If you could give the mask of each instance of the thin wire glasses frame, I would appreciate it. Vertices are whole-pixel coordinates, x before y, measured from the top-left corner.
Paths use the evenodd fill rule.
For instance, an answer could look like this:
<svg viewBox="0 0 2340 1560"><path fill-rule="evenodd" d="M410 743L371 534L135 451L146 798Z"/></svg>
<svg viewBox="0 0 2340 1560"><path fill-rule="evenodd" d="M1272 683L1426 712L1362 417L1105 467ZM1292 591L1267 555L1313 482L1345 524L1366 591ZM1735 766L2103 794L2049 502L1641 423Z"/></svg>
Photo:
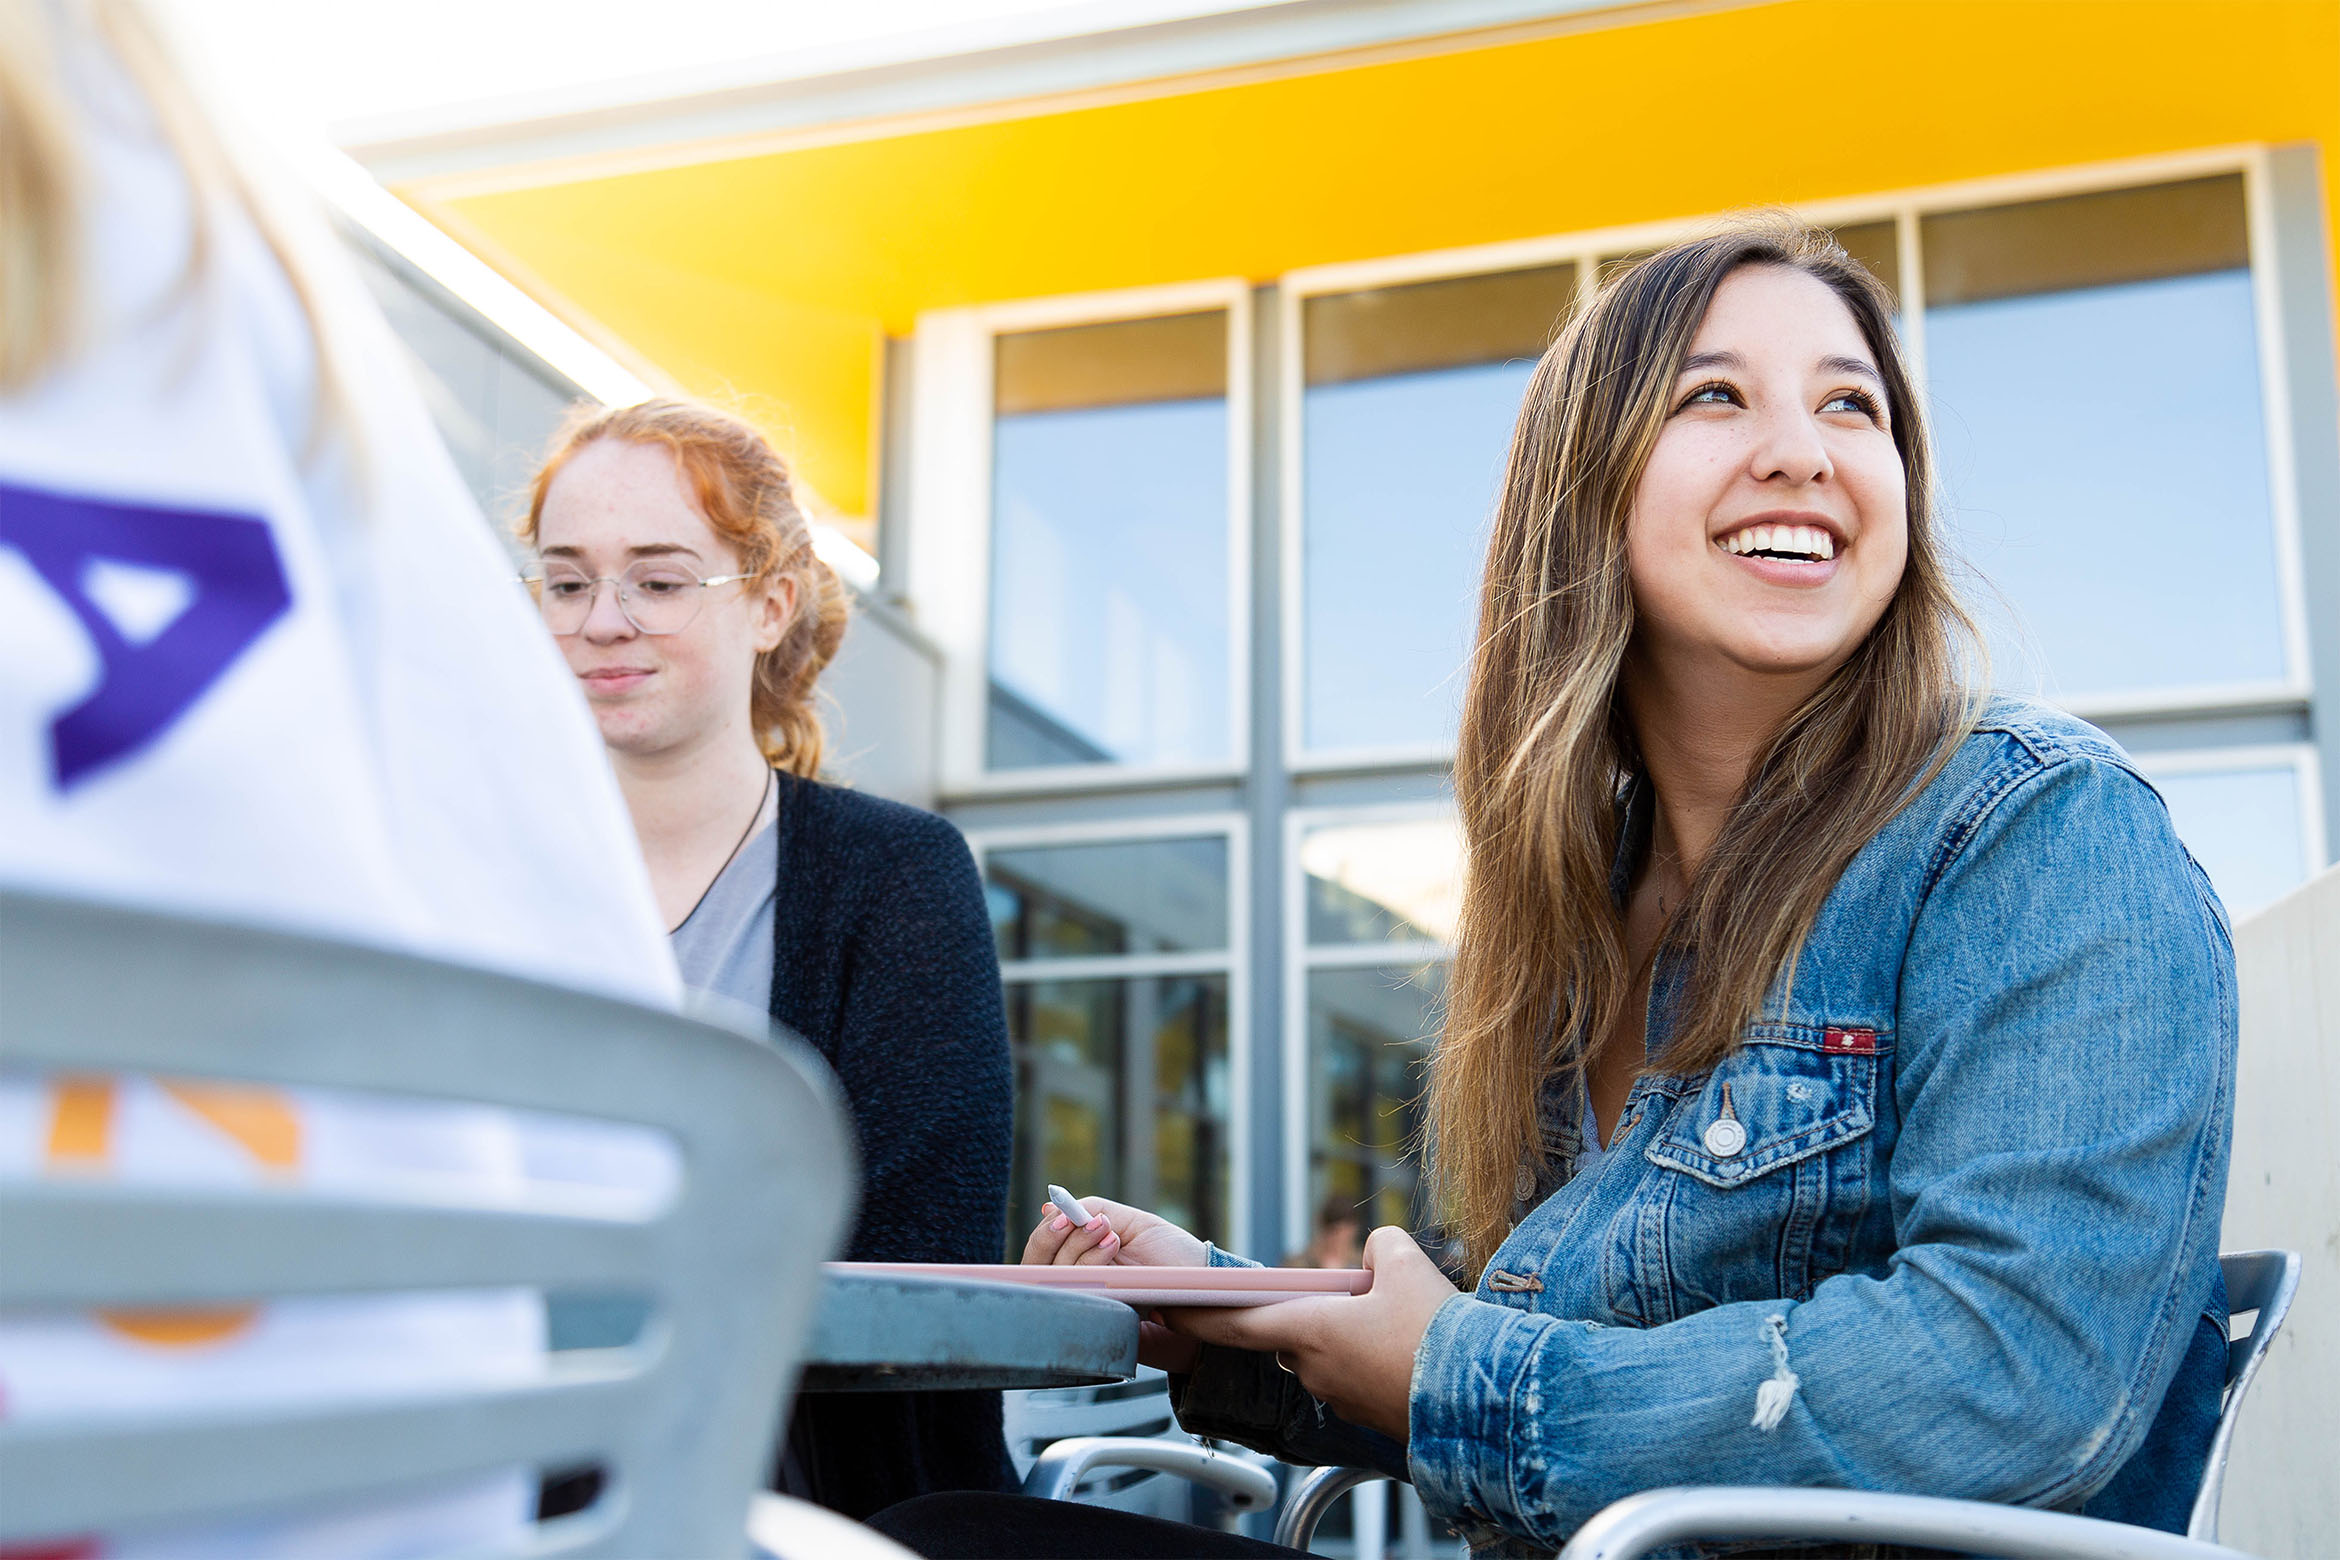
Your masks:
<svg viewBox="0 0 2340 1560"><path fill-rule="evenodd" d="M620 613L640 634L663 637L681 632L696 617L708 588L755 579L753 573L736 573L703 578L686 566L669 559L639 560L617 576L589 576L574 567L542 566L520 577L535 600L550 632L561 638L583 631L602 584L612 585Z"/></svg>

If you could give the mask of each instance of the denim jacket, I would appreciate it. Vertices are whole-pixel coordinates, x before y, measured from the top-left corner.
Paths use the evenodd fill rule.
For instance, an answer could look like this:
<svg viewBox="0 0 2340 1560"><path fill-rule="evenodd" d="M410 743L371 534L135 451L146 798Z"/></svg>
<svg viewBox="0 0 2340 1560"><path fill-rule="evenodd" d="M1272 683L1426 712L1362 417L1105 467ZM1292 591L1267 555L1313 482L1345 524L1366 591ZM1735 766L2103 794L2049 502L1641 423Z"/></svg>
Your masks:
<svg viewBox="0 0 2340 1560"><path fill-rule="evenodd" d="M1302 1460L1367 1464L1410 1477L1431 1513L1461 1528L1481 1555L1546 1553L1609 1502L1648 1488L1688 1484L1813 1485L1979 1498L2182 1528L2218 1409L2225 1341L2216 1261L2231 1125L2237 999L2229 928L2207 880L2174 836L2164 804L2118 747L2094 728L2046 707L1997 699L1931 782L1850 862L1819 914L1791 981L1781 981L1737 1051L1707 1074L1637 1078L1598 1166L1573 1177L1574 1102L1547 1099L1547 1153L1526 1212L1470 1292L1442 1305L1415 1355L1407 1445L1340 1422L1257 1356L1211 1349L1178 1388L1183 1423ZM1681 971L1660 966L1650 1001L1647 1045L1663 1049ZM1645 787L1630 792L1620 869L1628 882L1647 828Z"/></svg>

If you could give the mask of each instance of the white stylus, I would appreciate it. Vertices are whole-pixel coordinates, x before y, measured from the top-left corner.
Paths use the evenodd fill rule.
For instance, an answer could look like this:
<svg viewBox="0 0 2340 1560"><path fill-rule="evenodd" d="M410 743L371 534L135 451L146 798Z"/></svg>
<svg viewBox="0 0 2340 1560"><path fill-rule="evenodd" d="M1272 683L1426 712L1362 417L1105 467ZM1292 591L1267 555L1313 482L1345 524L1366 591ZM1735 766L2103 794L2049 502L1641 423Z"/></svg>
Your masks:
<svg viewBox="0 0 2340 1560"><path fill-rule="evenodd" d="M1085 1227L1103 1215L1090 1213L1083 1202L1061 1186L1050 1184L1046 1188L1050 1200L1059 1214L1070 1219L1077 1219L1078 1227Z"/></svg>

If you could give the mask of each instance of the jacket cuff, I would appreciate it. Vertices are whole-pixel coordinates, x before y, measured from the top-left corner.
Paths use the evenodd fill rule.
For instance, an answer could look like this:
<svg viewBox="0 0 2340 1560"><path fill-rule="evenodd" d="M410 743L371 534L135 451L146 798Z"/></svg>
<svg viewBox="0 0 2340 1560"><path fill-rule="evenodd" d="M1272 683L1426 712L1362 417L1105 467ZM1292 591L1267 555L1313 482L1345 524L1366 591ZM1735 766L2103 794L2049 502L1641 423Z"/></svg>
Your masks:
<svg viewBox="0 0 2340 1560"><path fill-rule="evenodd" d="M1535 1357L1556 1321L1463 1293L1447 1300L1433 1316L1416 1354L1409 1396L1408 1470L1427 1507L1464 1524L1495 1522L1520 1505L1509 1462L1512 1456L1539 1461L1542 1412L1531 1378Z"/></svg>
<svg viewBox="0 0 2340 1560"><path fill-rule="evenodd" d="M1213 1243L1205 1242L1206 1265L1212 1267L1263 1267L1262 1263L1224 1251Z"/></svg>
<svg viewBox="0 0 2340 1560"><path fill-rule="evenodd" d="M1273 1367L1266 1356L1252 1351L1203 1345L1191 1373L1169 1377L1170 1403L1183 1429L1196 1436L1234 1441L1257 1450L1275 1451L1286 1412L1284 1385L1289 1378Z"/></svg>

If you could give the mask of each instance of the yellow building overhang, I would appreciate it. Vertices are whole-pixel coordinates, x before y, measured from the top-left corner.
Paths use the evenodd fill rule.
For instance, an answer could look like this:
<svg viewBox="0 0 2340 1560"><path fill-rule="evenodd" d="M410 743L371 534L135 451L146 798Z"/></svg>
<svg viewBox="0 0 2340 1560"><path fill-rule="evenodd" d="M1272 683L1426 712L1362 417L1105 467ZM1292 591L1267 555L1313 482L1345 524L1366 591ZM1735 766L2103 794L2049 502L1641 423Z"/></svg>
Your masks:
<svg viewBox="0 0 2340 1560"><path fill-rule="evenodd" d="M2340 0L1779 0L1775 3L1626 9L1485 40L1455 39L940 115L801 130L742 143L637 151L401 183L399 193L572 320L684 391L737 405L771 431L831 513L848 519L872 512L881 345L929 309L1219 277L1267 281L1298 267L1689 217L1758 203L1802 204L2209 147L2319 142L2327 225L2340 209Z"/></svg>

